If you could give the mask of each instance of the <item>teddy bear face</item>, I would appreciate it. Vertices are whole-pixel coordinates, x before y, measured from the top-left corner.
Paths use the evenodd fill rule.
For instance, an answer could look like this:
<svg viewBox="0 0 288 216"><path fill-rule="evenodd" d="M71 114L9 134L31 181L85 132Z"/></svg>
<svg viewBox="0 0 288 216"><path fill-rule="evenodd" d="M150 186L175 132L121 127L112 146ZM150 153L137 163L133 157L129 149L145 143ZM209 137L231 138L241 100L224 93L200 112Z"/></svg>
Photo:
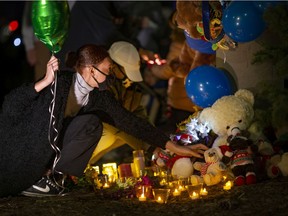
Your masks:
<svg viewBox="0 0 288 216"><path fill-rule="evenodd" d="M207 150L204 153L204 158L206 163L213 163L217 162L221 160L221 157L218 152L216 148L211 148Z"/></svg>
<svg viewBox="0 0 288 216"><path fill-rule="evenodd" d="M234 129L241 131L245 130L249 127L252 122L254 115L254 108L253 110L254 99L253 94L247 90L242 89L237 91L234 95L224 96L218 99L213 105L202 110L200 114L199 118L201 122L206 122L211 129L220 137L227 137L232 134Z"/></svg>
<svg viewBox="0 0 288 216"><path fill-rule="evenodd" d="M202 13L202 1L177 1L176 4L176 12L173 19L175 23L177 23L178 28L185 30L189 35L191 37L195 39L201 39L203 32L200 33L197 29L198 27L202 25L203 20ZM209 1L209 6L210 20L212 20L213 15L220 18L222 14L222 9L220 1ZM210 28L210 34L212 29L214 29L211 25Z"/></svg>
<svg viewBox="0 0 288 216"><path fill-rule="evenodd" d="M201 5L202 5L201 1L177 1L176 4L176 12L174 17L174 21L177 23L177 27L181 29L186 30L189 35L193 38L200 38L201 34L197 31L197 24L202 21L202 12Z"/></svg>

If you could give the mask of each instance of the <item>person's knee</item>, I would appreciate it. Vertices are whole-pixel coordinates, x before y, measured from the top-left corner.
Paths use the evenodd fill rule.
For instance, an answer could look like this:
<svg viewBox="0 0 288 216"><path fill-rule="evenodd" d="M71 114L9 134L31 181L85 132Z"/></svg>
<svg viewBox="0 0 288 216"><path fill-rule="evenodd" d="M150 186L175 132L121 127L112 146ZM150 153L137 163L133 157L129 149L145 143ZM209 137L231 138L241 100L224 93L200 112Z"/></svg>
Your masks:
<svg viewBox="0 0 288 216"><path fill-rule="evenodd" d="M102 134L103 130L103 126L102 121L97 117L99 116L94 115L90 115L90 114L86 116L85 115L86 120L86 124L84 126L86 130L86 133L89 134L97 133L98 134Z"/></svg>

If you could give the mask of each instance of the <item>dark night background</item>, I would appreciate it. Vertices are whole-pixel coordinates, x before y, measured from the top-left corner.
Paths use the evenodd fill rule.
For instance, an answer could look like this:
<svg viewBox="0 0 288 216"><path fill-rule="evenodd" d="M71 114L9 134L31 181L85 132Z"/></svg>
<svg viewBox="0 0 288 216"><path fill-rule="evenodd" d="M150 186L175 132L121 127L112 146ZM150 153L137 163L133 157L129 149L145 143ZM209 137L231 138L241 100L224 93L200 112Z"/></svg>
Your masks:
<svg viewBox="0 0 288 216"><path fill-rule="evenodd" d="M33 80L33 69L28 64L26 60L24 45L20 42L19 46L15 46L14 43L15 39L19 38L22 40L21 29L21 23L23 10L25 1L0 1L0 51L1 49L0 56L0 66L1 70L0 75L0 104L2 104L5 95L12 89L18 86L24 82ZM13 21L18 21L18 28L14 31L8 31L9 23Z"/></svg>

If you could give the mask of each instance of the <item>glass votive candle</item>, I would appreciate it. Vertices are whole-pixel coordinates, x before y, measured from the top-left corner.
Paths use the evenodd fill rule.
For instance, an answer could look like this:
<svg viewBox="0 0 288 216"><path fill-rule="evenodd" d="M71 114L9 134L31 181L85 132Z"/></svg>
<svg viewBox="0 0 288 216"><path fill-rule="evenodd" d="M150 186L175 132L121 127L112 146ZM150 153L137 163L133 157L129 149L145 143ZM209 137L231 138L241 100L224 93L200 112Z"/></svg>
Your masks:
<svg viewBox="0 0 288 216"><path fill-rule="evenodd" d="M181 190L180 189L176 187L177 188L173 188L173 193L172 191L173 196L180 196L181 194Z"/></svg>
<svg viewBox="0 0 288 216"><path fill-rule="evenodd" d="M186 188L188 192L190 198L194 200L197 199L201 198L200 197L200 194L203 187L202 188L203 184L196 184L194 185L186 185Z"/></svg>
<svg viewBox="0 0 288 216"><path fill-rule="evenodd" d="M154 198L154 200L158 203L163 204L167 203L169 197L170 191L170 189L166 188L162 188L158 189L152 189L153 194Z"/></svg>
<svg viewBox="0 0 288 216"><path fill-rule="evenodd" d="M190 181L188 177L179 177L178 182L180 188L181 185L181 189L182 187L184 191L185 190L185 186L188 185L189 185Z"/></svg>
<svg viewBox="0 0 288 216"><path fill-rule="evenodd" d="M206 188L201 188L200 191L200 196L204 196L208 195L208 192Z"/></svg>
<svg viewBox="0 0 288 216"><path fill-rule="evenodd" d="M136 196L139 200L140 201L146 201L147 199L148 198L149 198L151 194L152 186L144 185L137 187L136 190Z"/></svg>

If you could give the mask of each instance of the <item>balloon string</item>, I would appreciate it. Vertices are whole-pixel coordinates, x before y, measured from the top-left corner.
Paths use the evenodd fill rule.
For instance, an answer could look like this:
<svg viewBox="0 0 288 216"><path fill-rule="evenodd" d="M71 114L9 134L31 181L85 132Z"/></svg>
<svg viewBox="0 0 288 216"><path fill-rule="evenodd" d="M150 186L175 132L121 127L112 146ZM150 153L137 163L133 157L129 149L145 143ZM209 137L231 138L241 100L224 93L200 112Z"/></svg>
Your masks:
<svg viewBox="0 0 288 216"><path fill-rule="evenodd" d="M52 168L52 172L55 183L59 186L63 188L64 188L64 178L62 178L61 185L58 184L58 181L55 180L55 175L54 177L55 172L56 172L61 175L63 176L63 173L56 171L55 171L55 167L61 157L61 152L57 145L56 146L56 141L58 138L58 131L55 126L55 118L54 114L55 104L56 93L57 85L57 71L54 71L54 76L55 78L51 85L51 92L53 96L53 98L50 104L49 109L50 116L49 127L49 131L48 138L50 145L55 152L56 153L55 156ZM53 137L54 133L55 135L53 139Z"/></svg>

